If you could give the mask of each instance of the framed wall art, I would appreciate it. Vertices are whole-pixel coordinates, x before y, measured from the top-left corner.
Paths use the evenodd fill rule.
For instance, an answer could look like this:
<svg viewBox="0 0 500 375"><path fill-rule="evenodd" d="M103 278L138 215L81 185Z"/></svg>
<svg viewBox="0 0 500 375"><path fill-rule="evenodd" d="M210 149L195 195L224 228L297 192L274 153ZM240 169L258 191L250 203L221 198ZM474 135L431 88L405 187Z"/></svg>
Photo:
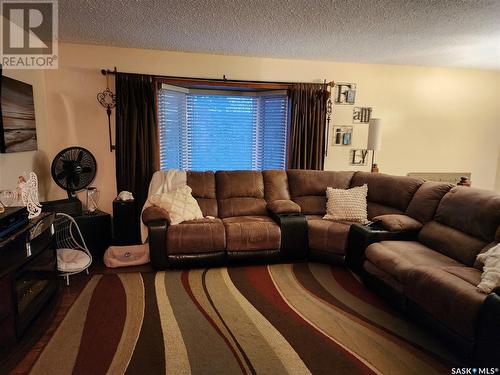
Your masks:
<svg viewBox="0 0 500 375"><path fill-rule="evenodd" d="M353 132L353 127L351 126L335 126L333 130L333 135L332 144L335 146L342 146L351 145Z"/></svg>
<svg viewBox="0 0 500 375"><path fill-rule="evenodd" d="M0 92L0 153L11 153L37 150L37 143L35 113L33 93L33 89L32 85L5 76L1 78Z"/></svg>
<svg viewBox="0 0 500 375"><path fill-rule="evenodd" d="M336 83L334 89L334 103L337 104L351 105L355 103L356 91L356 83Z"/></svg>
<svg viewBox="0 0 500 375"><path fill-rule="evenodd" d="M368 153L369 151L365 149L351 149L350 152L349 159L349 163L350 165L359 166L365 166L367 165L368 157Z"/></svg>
<svg viewBox="0 0 500 375"><path fill-rule="evenodd" d="M353 123L369 123L371 117L372 109L371 107L354 107L353 112Z"/></svg>

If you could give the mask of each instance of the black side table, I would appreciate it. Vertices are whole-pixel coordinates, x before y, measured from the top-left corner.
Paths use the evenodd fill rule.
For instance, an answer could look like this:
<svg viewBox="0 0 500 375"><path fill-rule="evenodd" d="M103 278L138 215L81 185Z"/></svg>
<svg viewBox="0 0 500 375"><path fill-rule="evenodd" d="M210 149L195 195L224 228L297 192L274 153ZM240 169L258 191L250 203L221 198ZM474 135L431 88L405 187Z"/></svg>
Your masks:
<svg viewBox="0 0 500 375"><path fill-rule="evenodd" d="M91 214L84 214L80 216L74 217L79 227L86 244L93 257L102 257L105 251L109 246L111 242L111 217L108 213L98 210Z"/></svg>
<svg viewBox="0 0 500 375"><path fill-rule="evenodd" d="M346 257L346 264L352 269L357 272L363 272L363 263L365 259L365 249L371 244L377 242L391 240L413 240L416 236L416 232L389 232L376 223L372 223L368 225L354 224L350 227L348 238L348 245Z"/></svg>
<svg viewBox="0 0 500 375"><path fill-rule="evenodd" d="M132 245L140 243L139 228L139 214L135 200L124 201L115 199L113 202L113 245Z"/></svg>

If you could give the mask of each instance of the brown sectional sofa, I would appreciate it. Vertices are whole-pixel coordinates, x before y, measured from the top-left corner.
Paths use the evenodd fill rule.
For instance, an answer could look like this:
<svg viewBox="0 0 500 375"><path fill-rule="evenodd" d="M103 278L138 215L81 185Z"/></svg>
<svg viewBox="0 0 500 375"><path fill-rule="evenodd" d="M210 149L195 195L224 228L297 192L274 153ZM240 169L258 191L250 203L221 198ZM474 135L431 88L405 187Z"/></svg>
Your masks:
<svg viewBox="0 0 500 375"><path fill-rule="evenodd" d="M500 352L500 293L482 294L475 290L481 275L480 267L473 265L477 254L500 240L500 195L482 190L377 173L294 170L283 171L259 171L187 172L187 182L204 215L212 217L170 226L167 212L157 207L150 207L143 212L143 221L148 225L151 261L155 268L190 266L206 266L253 261L273 262L290 260L290 254L296 254L293 258L343 264L347 254L348 264L360 273L368 286L385 296L404 311L431 326L467 354L486 363L495 351ZM326 207L326 187L345 188L368 184L368 217L384 229L387 240L373 243L365 248L354 248L350 235L352 223L322 220Z"/></svg>
<svg viewBox="0 0 500 375"><path fill-rule="evenodd" d="M435 185L433 194L422 194L413 198L418 201L413 206L425 207L429 196L441 196L434 215L425 223L414 241L384 241L372 244L366 248L364 265L365 279L369 285L394 299L409 313L419 319L433 326L434 330L445 335L466 354L476 351L475 356L484 360L492 359L492 348L497 350L496 355L500 354L500 309L498 293L487 295L478 292L476 288L481 279L482 267L475 264L476 256L500 241L500 195L488 191L456 186L443 195L445 188ZM492 342L486 331L496 332L496 344ZM490 309L484 306L495 305Z"/></svg>

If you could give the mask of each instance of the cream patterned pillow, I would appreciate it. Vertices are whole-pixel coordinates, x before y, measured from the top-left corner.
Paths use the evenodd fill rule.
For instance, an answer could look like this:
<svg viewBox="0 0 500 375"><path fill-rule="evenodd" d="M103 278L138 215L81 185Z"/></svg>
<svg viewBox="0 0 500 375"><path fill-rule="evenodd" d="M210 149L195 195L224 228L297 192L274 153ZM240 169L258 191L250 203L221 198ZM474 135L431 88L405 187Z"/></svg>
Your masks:
<svg viewBox="0 0 500 375"><path fill-rule="evenodd" d="M172 191L160 194L155 194L150 197L149 200L153 205L158 206L164 209L169 213L171 225L175 225L188 220L202 219L203 215L197 201L192 195L192 189L186 185Z"/></svg>
<svg viewBox="0 0 500 375"><path fill-rule="evenodd" d="M326 192L327 198L327 212L323 219L338 221L350 221L362 223L367 223L367 199L368 187L366 183L362 186L356 187L349 189L336 189L328 187Z"/></svg>

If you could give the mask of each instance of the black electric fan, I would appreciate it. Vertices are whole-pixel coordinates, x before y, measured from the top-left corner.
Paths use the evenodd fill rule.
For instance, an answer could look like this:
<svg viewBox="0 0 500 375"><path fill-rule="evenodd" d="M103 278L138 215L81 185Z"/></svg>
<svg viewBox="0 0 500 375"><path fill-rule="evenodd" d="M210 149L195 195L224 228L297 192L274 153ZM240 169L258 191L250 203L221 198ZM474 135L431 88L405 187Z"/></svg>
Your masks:
<svg viewBox="0 0 500 375"><path fill-rule="evenodd" d="M76 196L76 192L84 189L91 184L95 177L97 168L96 158L85 148L75 146L64 149L57 154L52 162L51 171L52 177L58 186L67 191L68 197L71 198Z"/></svg>

